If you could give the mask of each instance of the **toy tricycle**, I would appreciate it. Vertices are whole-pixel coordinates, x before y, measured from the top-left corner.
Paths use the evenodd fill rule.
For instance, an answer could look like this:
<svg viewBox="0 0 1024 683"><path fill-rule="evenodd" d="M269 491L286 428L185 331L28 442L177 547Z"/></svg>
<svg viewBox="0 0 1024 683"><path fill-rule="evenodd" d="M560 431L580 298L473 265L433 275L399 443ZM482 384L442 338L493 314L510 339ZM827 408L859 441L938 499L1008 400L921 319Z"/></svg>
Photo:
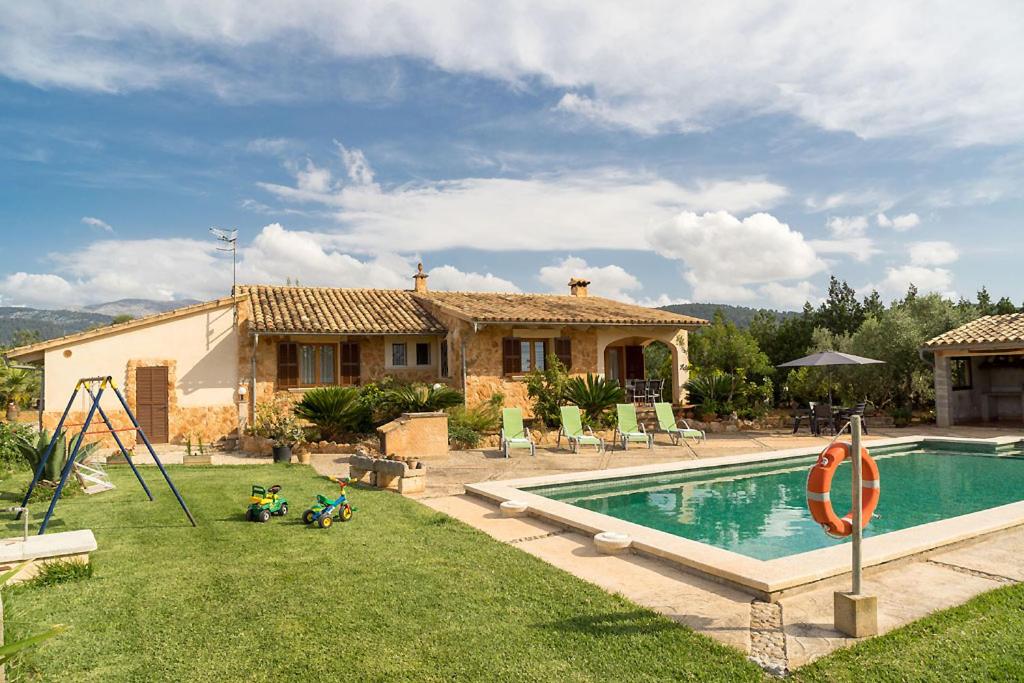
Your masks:
<svg viewBox="0 0 1024 683"><path fill-rule="evenodd" d="M336 499L332 500L325 496L318 494L316 504L304 512L302 518L305 524L315 524L321 528L327 528L331 526L335 517L342 522L347 522L352 518L353 509L349 504L344 490L347 485L358 481L353 478L337 478L337 482L341 488L340 496Z"/></svg>
<svg viewBox="0 0 1024 683"><path fill-rule="evenodd" d="M249 505L246 511L246 520L264 523L268 521L272 515L283 516L287 514L288 508L287 499L279 495L281 485L275 485L268 488L253 484Z"/></svg>

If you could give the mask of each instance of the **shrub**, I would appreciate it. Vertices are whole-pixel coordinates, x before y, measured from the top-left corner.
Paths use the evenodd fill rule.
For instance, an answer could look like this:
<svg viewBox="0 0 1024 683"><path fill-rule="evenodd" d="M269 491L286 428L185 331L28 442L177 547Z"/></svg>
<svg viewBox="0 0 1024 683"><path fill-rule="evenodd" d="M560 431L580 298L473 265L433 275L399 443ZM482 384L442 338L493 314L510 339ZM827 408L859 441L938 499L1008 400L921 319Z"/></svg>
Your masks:
<svg viewBox="0 0 1024 683"><path fill-rule="evenodd" d="M447 385L439 384L430 385L422 384L409 384L386 389L380 405L393 415L405 412L434 412L452 408L464 402L463 394Z"/></svg>
<svg viewBox="0 0 1024 683"><path fill-rule="evenodd" d="M44 429L35 435L27 434L22 435L16 442L16 446L23 461L35 472L47 451L52 437L51 433ZM52 453L47 461L40 480L52 483L57 483L73 449L69 447L65 432L61 432L57 439ZM76 457L79 462L85 459L98 448L98 443L86 443L81 446Z"/></svg>
<svg viewBox="0 0 1024 683"><path fill-rule="evenodd" d="M690 400L698 405L699 414L703 417L714 415L729 415L735 412L738 416L750 419L762 416L766 413L773 400L774 392L773 384L769 378L765 378L760 384L746 379L745 371L740 370L735 373L726 373L719 370L707 372L697 371L685 385Z"/></svg>
<svg viewBox="0 0 1024 683"><path fill-rule="evenodd" d="M556 356L552 355L547 358L546 366L543 370L535 369L526 375L526 380L528 396L533 400L533 412L536 418L542 421L546 426L553 427L560 425L560 408L565 402L566 383L570 380L565 367Z"/></svg>
<svg viewBox="0 0 1024 683"><path fill-rule="evenodd" d="M0 477L4 477L16 469L23 467L25 463L19 444L22 440L31 439L31 428L17 423L9 423L0 419Z"/></svg>
<svg viewBox="0 0 1024 683"><path fill-rule="evenodd" d="M337 442L343 434L359 431L367 420L368 407L360 400L361 394L360 390L354 387L331 386L313 389L306 392L303 397L295 406L294 411L295 415L316 425L322 439Z"/></svg>
<svg viewBox="0 0 1024 683"><path fill-rule="evenodd" d="M617 381L588 373L585 377L572 377L567 380L565 390L565 397L568 402L579 407L583 414L584 422L591 426L607 426L612 420L611 411L617 403L625 402L625 394Z"/></svg>
<svg viewBox="0 0 1024 683"><path fill-rule="evenodd" d="M504 395L495 393L487 403L471 408L466 408L460 405L448 410L448 423L449 443L459 448L476 448L484 434L496 432L500 422L500 409L504 401Z"/></svg>
<svg viewBox="0 0 1024 683"><path fill-rule="evenodd" d="M255 419L250 431L255 436L271 440L276 447L291 446L304 442L304 435L303 430L295 416L291 405L286 399L276 398L271 402L260 404L257 408Z"/></svg>

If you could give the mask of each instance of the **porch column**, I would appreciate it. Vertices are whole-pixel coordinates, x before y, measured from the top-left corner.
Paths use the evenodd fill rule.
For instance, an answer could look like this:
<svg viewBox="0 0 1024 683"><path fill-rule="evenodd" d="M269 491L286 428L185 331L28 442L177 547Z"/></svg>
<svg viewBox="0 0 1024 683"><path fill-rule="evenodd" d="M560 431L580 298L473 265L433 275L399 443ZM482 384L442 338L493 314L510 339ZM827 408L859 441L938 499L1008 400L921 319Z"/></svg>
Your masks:
<svg viewBox="0 0 1024 683"><path fill-rule="evenodd" d="M687 393L684 387L689 378L688 345L688 338L686 330L680 330L668 344L672 354L672 400L674 404L682 404L686 401Z"/></svg>
<svg viewBox="0 0 1024 683"><path fill-rule="evenodd" d="M936 353L934 359L934 375L936 418L936 424L940 427L948 427L952 426L951 411L951 385L949 357Z"/></svg>

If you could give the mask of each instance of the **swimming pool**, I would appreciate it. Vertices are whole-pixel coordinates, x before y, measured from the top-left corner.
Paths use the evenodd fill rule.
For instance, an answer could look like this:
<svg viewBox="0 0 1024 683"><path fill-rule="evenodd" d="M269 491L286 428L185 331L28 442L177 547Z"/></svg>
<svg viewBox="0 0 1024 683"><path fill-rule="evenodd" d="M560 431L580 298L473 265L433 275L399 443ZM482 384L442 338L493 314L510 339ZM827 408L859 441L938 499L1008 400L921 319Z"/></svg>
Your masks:
<svg viewBox="0 0 1024 683"><path fill-rule="evenodd" d="M823 446L616 468L467 484L465 492L497 503L513 501L528 514L574 532L592 535L609 531L627 535L631 552L656 558L768 600L825 579L850 572L851 554L848 541L830 538L810 519L805 498L806 475ZM866 442L881 471L881 499L862 546L863 566L867 568L1024 525L1024 440L1010 435L981 439L911 436ZM850 467L846 462L837 473L832 490L834 506L840 515L848 510Z"/></svg>
<svg viewBox="0 0 1024 683"><path fill-rule="evenodd" d="M786 461L722 467L622 480L526 488L531 493L758 559L769 560L848 542L830 537L812 519L807 508L805 488L808 471L815 460L814 456ZM882 494L876 513L864 534L866 538L1024 500L1024 457L950 450L926 450L916 448L875 456L881 473ZM832 487L833 506L841 516L849 509L851 468L848 460L838 468Z"/></svg>

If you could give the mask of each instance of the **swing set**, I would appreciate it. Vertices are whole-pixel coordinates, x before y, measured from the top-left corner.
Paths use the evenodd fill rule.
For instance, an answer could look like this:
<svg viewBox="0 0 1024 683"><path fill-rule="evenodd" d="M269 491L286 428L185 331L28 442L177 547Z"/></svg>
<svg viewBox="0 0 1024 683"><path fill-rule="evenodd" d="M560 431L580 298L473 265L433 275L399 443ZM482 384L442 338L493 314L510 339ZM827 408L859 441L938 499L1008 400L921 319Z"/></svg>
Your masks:
<svg viewBox="0 0 1024 683"><path fill-rule="evenodd" d="M65 427L82 427L74 441L74 445L62 470L60 479L38 533L44 534L70 474L83 464L75 463L86 435L110 434L151 502L153 495L117 433L129 431L134 431L145 445L192 526L197 526L196 521L152 446L120 390L115 386L112 376L79 379L51 439L46 451L37 468L32 481L22 501L21 508L25 508L34 489L38 483ZM116 429L99 403L107 388L113 391L127 415L133 426ZM64 425L80 391L84 391L90 399L90 406L84 423ZM88 431L97 412L107 428ZM85 469L87 475L96 470Z"/></svg>

